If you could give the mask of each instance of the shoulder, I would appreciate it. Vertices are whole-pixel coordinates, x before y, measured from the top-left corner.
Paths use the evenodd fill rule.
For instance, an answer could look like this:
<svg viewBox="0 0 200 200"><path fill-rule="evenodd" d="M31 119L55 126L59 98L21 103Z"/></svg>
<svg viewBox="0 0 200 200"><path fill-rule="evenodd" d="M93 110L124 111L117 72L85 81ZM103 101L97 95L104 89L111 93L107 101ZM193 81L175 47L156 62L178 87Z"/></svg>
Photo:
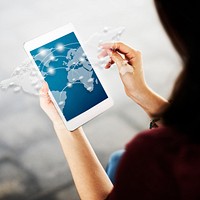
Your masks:
<svg viewBox="0 0 200 200"><path fill-rule="evenodd" d="M168 148L167 145L174 134L174 130L167 128L162 127L158 128L147 130L140 133L129 142L126 146L126 150L120 161L116 176L116 181L114 189L110 197L117 197L115 199L130 199L130 196L136 199L149 199L149 196L152 196L152 199L172 199L170 191L173 191L174 186L171 178L169 178L170 174L166 168L166 164Z"/></svg>
<svg viewBox="0 0 200 200"><path fill-rule="evenodd" d="M127 143L125 148L126 150L124 156L124 164L131 164L132 166L133 161L138 163L138 168L140 164L149 165L154 165L154 168L156 168L163 164L165 167L167 162L169 166L172 166L175 161L177 160L177 156L185 149L191 149L191 145L194 146L194 145L189 143L187 136L173 128L169 127L162 126L162 127L151 129L146 130L141 132L136 136L128 143ZM198 148L200 148L199 145ZM162 170L165 168L161 169Z"/></svg>
<svg viewBox="0 0 200 200"><path fill-rule="evenodd" d="M178 140L176 138L177 133L173 129L165 127L160 127L158 128L145 130L137 134L126 146L124 155L121 160L121 166L127 168L134 168L141 169L141 166L148 165L149 167L151 166L155 169L158 162L160 163L161 161L165 160L165 158L174 148L174 146L177 146L177 143L172 141Z"/></svg>
<svg viewBox="0 0 200 200"><path fill-rule="evenodd" d="M137 134L130 142L126 144L126 149L130 149L134 147L144 146L147 147L149 146L150 148L153 144L153 146L157 143L166 143L170 140L175 139L178 137L177 133L174 129L167 127L160 127L158 128L157 128L145 130Z"/></svg>

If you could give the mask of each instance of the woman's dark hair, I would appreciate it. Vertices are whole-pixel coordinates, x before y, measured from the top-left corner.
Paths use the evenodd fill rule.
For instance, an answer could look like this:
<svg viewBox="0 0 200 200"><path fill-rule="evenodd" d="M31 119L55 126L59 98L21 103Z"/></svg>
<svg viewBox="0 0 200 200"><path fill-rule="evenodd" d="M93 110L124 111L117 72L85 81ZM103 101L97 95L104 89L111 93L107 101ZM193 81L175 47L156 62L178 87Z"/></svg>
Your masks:
<svg viewBox="0 0 200 200"><path fill-rule="evenodd" d="M200 67L199 60L200 56L199 45L199 41L200 33L198 29L200 16L200 11L197 11L197 1L193 0L188 1L184 0L154 0L155 4L160 20L172 43L175 48L180 56L182 60L183 69L180 74L175 83L174 88L171 95L171 101L170 106L163 110L161 116L165 125L171 126L175 128L188 135L192 139L200 141L200 131L198 131L200 124L200 100L199 96L200 92Z"/></svg>

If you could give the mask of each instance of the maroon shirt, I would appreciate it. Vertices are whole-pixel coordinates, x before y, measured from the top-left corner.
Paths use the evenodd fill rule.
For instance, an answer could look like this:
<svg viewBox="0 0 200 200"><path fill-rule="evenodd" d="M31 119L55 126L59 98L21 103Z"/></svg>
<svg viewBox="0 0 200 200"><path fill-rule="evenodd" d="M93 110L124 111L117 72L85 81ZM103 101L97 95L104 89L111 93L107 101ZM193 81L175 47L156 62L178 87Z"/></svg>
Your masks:
<svg viewBox="0 0 200 200"><path fill-rule="evenodd" d="M183 134L178 133L172 129L163 127L147 130L139 134L126 145L126 151L121 160L118 167L117 172L115 185L113 190L107 199L110 200L177 200L200 200L200 145L191 143Z"/></svg>

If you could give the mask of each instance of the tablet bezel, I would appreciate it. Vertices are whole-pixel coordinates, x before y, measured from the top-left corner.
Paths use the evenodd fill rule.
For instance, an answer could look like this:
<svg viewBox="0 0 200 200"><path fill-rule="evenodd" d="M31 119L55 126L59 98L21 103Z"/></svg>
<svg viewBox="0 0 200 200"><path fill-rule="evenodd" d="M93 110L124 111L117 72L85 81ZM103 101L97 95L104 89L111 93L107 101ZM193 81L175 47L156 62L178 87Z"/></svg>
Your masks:
<svg viewBox="0 0 200 200"><path fill-rule="evenodd" d="M87 56L90 63L100 82L108 97L104 100L86 111L68 121L65 118L50 90L49 89L49 94L58 112L64 123L69 131L72 131L83 125L102 113L111 107L114 103L112 98L102 79L95 68L94 68L89 55L88 54L85 49L82 41L81 41L79 36L72 23L68 23L68 24L58 28L54 30L39 36L31 40L24 43L24 48L29 57L33 63L34 66L39 73L42 79L44 79L44 78L40 72L37 65L34 61L32 56L30 52L35 49L44 45L61 37L73 32L77 38L83 50Z"/></svg>

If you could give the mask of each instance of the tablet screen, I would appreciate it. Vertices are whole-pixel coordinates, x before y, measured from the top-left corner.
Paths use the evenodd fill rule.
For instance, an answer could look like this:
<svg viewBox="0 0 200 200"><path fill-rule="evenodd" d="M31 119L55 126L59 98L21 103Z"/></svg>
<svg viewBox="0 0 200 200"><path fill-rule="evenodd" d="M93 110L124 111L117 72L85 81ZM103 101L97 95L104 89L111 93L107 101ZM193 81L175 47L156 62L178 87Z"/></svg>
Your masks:
<svg viewBox="0 0 200 200"><path fill-rule="evenodd" d="M35 49L30 52L39 70L48 84L50 90L56 101L67 121L68 121L79 115L101 102L108 98L108 97L97 76L89 60L79 42L74 32L68 34Z"/></svg>

